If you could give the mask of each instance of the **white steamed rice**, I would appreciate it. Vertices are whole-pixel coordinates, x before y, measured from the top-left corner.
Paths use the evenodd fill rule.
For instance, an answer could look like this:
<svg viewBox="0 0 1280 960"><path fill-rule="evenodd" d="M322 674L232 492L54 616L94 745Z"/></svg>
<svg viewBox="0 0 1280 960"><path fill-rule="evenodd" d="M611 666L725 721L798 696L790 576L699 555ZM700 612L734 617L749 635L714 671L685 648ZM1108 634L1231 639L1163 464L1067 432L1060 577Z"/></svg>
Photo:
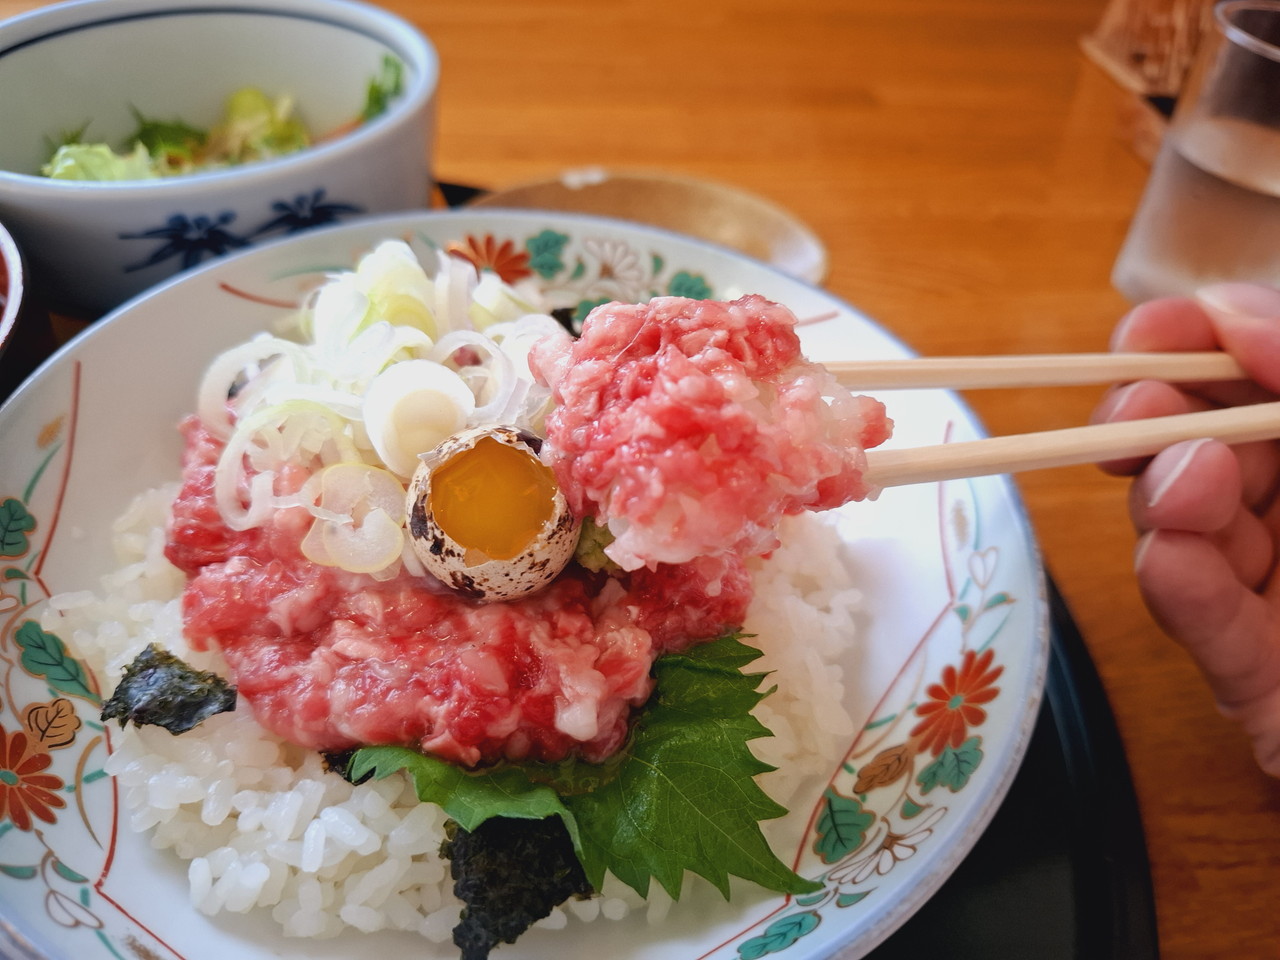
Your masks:
<svg viewBox="0 0 1280 960"><path fill-rule="evenodd" d="M407 776L355 785L324 769L319 754L289 745L258 726L244 700L235 712L218 715L177 738L157 726L116 730L106 772L116 777L131 827L188 862L191 903L206 915L267 909L289 937L332 937L346 930L411 930L440 945L449 942L460 911L446 862L438 856L446 818L436 805L419 803ZM770 672L767 684L778 688L757 707L757 715L775 736L753 741L754 753L779 769L760 778L762 787L793 814L762 825L771 840L808 815L813 799L804 789L827 778L854 730L844 706L841 667L854 637L862 599L842 558L842 543L832 524L820 516L807 515L784 522L782 547L753 567L756 595L745 629L765 655L749 669ZM217 653L190 651L183 638L180 605L184 576L163 557L165 519L177 486L166 486L139 497L113 527L119 565L96 590L59 594L50 600L43 624L64 638L110 690L133 657L154 641L199 668L227 672ZM597 898L568 901L539 924L552 929L601 917L616 920L640 909L655 923L672 907L669 896L655 883L646 901L610 876ZM690 876L686 891L705 882Z"/></svg>

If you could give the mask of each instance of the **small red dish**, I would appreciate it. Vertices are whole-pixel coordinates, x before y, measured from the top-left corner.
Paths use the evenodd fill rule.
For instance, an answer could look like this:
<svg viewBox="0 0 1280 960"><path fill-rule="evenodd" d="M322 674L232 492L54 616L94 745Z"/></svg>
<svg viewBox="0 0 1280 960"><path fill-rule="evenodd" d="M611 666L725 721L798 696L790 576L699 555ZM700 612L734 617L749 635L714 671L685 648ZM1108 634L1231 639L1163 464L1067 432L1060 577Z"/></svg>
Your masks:
<svg viewBox="0 0 1280 960"><path fill-rule="evenodd" d="M27 284L27 275L21 253L8 231L0 224L0 402L7 398L17 387L56 347L49 315L37 302L33 292Z"/></svg>

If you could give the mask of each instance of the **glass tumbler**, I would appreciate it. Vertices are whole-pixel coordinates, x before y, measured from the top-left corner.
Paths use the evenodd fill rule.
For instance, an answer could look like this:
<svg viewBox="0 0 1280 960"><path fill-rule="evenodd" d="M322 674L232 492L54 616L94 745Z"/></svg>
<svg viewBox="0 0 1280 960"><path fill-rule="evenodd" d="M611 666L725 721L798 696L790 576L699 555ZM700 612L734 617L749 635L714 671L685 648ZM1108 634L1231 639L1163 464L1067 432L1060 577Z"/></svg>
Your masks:
<svg viewBox="0 0 1280 960"><path fill-rule="evenodd" d="M1212 8L1211 28L1205 32L1112 274L1112 282L1126 297L1135 302L1161 296L1191 294L1202 285L1222 281L1253 281L1280 285L1280 3L1275 0L1223 0Z"/></svg>

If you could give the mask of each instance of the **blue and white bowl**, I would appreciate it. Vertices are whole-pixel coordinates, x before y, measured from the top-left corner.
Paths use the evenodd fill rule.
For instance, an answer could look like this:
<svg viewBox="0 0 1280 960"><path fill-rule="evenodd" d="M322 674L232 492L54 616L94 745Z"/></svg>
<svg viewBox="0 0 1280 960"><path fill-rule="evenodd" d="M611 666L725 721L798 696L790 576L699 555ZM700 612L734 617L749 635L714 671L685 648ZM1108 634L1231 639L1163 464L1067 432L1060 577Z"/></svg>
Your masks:
<svg viewBox="0 0 1280 960"><path fill-rule="evenodd" d="M53 309L92 318L172 275L225 253L312 227L377 213L427 207L439 58L428 40L411 24L377 7L347 0L251 0L223 5L201 0L72 0L0 22L0 213L30 261L34 282ZM403 64L404 89L383 114L351 131L287 157L204 173L158 180L102 183L51 180L38 175L53 140L90 122L89 139L118 143L136 128L132 107L146 116L208 126L217 121L226 95L246 85L295 99L296 113L314 135L334 130L361 113L368 85L388 54Z"/></svg>

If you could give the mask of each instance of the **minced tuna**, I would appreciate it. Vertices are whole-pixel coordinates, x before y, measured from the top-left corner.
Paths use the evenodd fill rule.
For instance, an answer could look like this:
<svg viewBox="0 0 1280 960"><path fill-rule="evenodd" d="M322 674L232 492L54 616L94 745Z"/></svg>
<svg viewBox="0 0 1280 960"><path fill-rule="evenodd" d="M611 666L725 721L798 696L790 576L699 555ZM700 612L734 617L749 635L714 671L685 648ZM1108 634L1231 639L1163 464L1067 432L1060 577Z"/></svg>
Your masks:
<svg viewBox="0 0 1280 960"><path fill-rule="evenodd" d="M218 646L233 672L236 684L263 726L297 745L328 751L368 744L406 744L469 767L499 759L556 761L573 752L595 762L615 753L626 737L631 711L649 697L651 662L662 652L714 637L741 624L751 597L751 584L739 562L662 567L619 580L580 572L563 576L538 595L507 603L479 604L452 593L430 578L403 572L387 581L312 563L299 550L312 518L300 507L278 510L269 524L238 533L225 527L213 502L213 473L222 445L193 418L184 425L186 444L182 487L173 506L166 554L189 578L183 600L185 631L193 648ZM301 484L305 471L281 470L277 483Z"/></svg>
<svg viewBox="0 0 1280 960"><path fill-rule="evenodd" d="M641 305L607 304L592 310L578 339L552 338L540 342L530 357L531 370L552 390L557 406L548 417L546 454L573 511L607 525L616 538L605 553L626 570L726 553L748 556L762 555L777 545L776 529L781 516L831 508L872 493L863 480L865 449L885 441L893 427L880 401L850 394L825 368L802 358L795 317L787 308L754 294L729 303L663 297Z"/></svg>
<svg viewBox="0 0 1280 960"><path fill-rule="evenodd" d="M551 338L536 345L529 365L555 394L544 449L573 512L606 523L615 540L605 551L623 570L596 574L572 564L545 591L509 602L482 604L452 593L432 577L402 571L385 579L312 563L300 550L313 518L303 506L278 509L266 524L236 533L224 523L214 499L214 472L224 445L195 418L187 421L183 484L172 511L166 556L189 577L183 600L185 631L193 648L217 645L261 725L296 744L330 752L367 744L405 744L469 767L502 759L556 761L572 754L599 762L623 745L633 710L651 693L654 658L741 627L753 592L744 561L774 549L781 517L866 497L864 449L887 438L891 425L878 401L851 395L823 368L802 358L791 312L756 295L730 303L661 298L643 306L608 305L592 312L578 341ZM275 473L276 495L294 494L310 474L305 466L284 464Z"/></svg>

